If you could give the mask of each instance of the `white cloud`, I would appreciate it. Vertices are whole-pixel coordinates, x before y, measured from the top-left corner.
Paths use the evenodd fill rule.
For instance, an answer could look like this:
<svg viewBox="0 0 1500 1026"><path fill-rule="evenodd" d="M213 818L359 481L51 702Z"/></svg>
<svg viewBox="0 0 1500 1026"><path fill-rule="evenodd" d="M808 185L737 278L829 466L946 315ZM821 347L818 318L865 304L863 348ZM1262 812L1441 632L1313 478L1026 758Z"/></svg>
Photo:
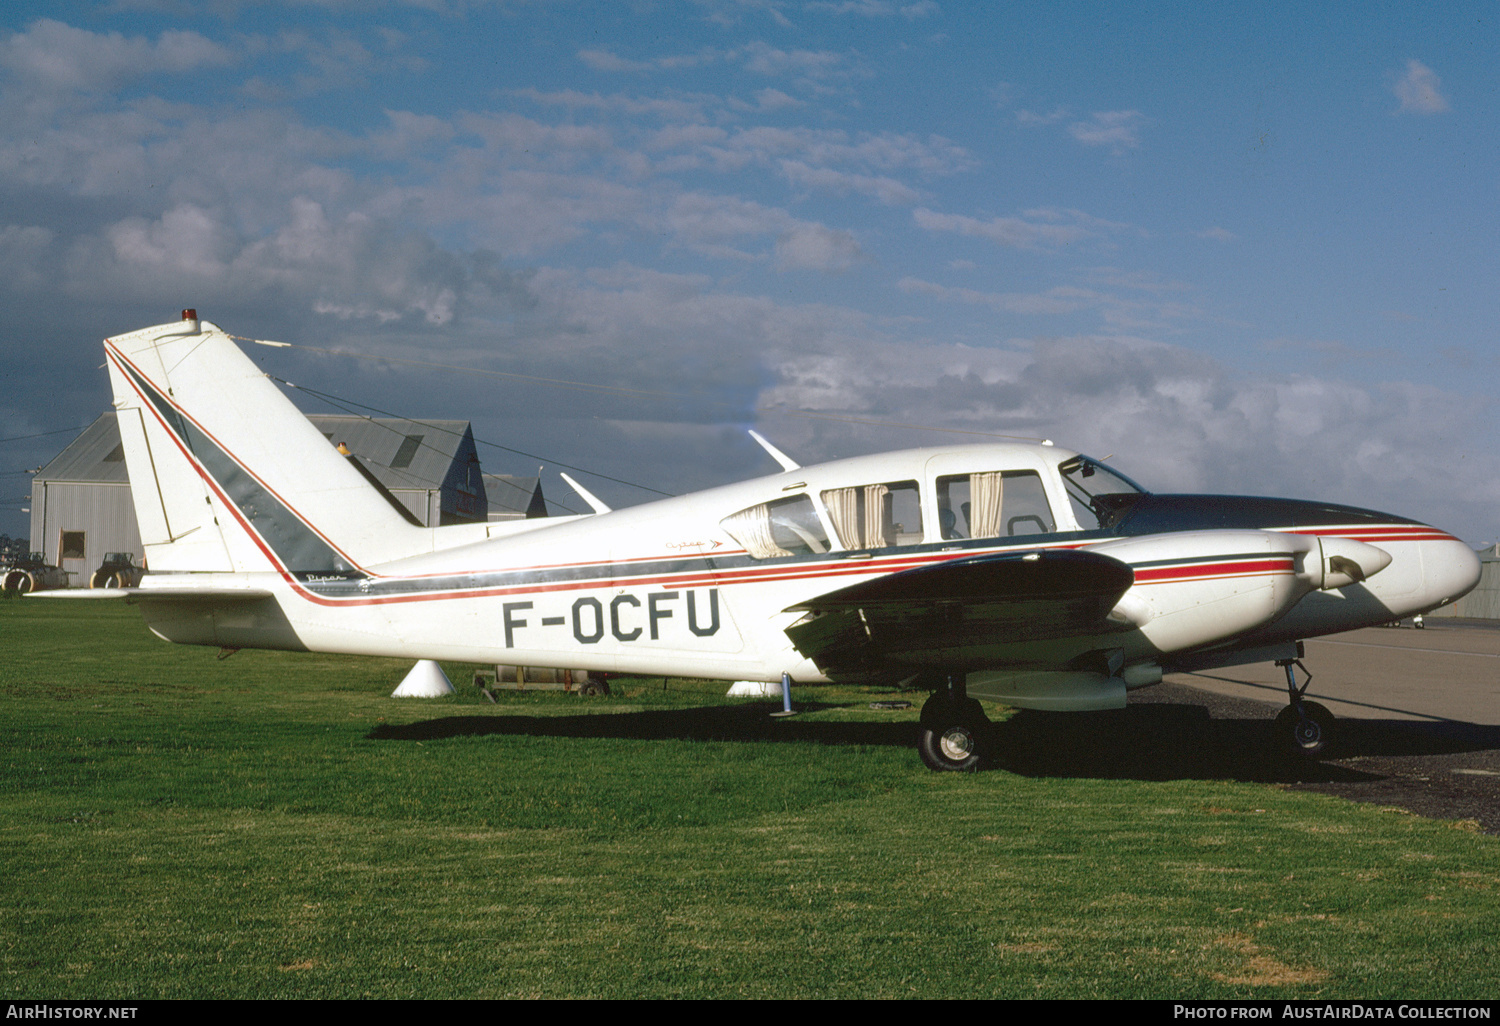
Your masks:
<svg viewBox="0 0 1500 1026"><path fill-rule="evenodd" d="M158 221L150 222L142 218L131 218L109 227L106 233L118 265L154 275L161 274L192 279L217 279L226 269L225 258L233 243L227 231L211 212L190 204L183 204L166 211Z"/></svg>
<svg viewBox="0 0 1500 1026"><path fill-rule="evenodd" d="M767 112L805 106L804 102L774 88L766 88L754 93L759 110Z"/></svg>
<svg viewBox="0 0 1500 1026"><path fill-rule="evenodd" d="M966 288L953 288L907 276L896 283L904 293L925 295L939 300L984 305L999 311L1027 315L1057 315L1071 313L1082 308L1093 305L1101 298L1097 294L1074 288L1058 287L1043 293L1028 294L1018 293L995 293Z"/></svg>
<svg viewBox="0 0 1500 1026"><path fill-rule="evenodd" d="M1308 376L1246 377L1190 350L1125 336L1096 335L1033 339L1019 349L869 340L841 351L826 344L808 353L781 351L774 357L777 383L762 393L761 402L887 422L1039 437L1101 456L1114 453L1121 469L1154 490L1283 495L1348 503L1420 517L1457 531L1488 522L1487 507L1500 500L1500 457L1472 449L1473 402L1435 389L1401 383L1366 386ZM809 461L945 437L905 431L787 417L779 419L778 444ZM1457 479L1473 487L1466 495L1451 488Z"/></svg>
<svg viewBox="0 0 1500 1026"><path fill-rule="evenodd" d="M814 270L833 272L846 270L862 258L863 254L853 234L844 230L832 229L820 224L803 223L794 226L778 238L775 245L776 266L781 270Z"/></svg>
<svg viewBox="0 0 1500 1026"><path fill-rule="evenodd" d="M664 56L645 61L631 60L603 49L585 49L578 52L577 57L593 70L607 72L643 73L658 70L675 70L700 66L718 60L718 54L710 49L694 54Z"/></svg>
<svg viewBox="0 0 1500 1026"><path fill-rule="evenodd" d="M1090 120L1072 123L1068 127L1069 133L1078 141L1088 146L1108 146L1115 155L1139 147L1139 132L1149 120L1138 110L1095 112Z"/></svg>
<svg viewBox="0 0 1500 1026"><path fill-rule="evenodd" d="M593 70L615 72L646 72L654 69L654 65L649 62L635 61L622 58L606 50L590 49L578 51L577 57Z"/></svg>
<svg viewBox="0 0 1500 1026"><path fill-rule="evenodd" d="M854 192L872 197L886 204L911 204L920 198L915 190L892 178L885 176L872 176L840 171L830 168L815 168L801 161L783 160L779 165L783 174L794 184L842 193Z"/></svg>
<svg viewBox="0 0 1500 1026"><path fill-rule="evenodd" d="M32 23L25 32L14 33L0 44L0 64L32 88L48 91L94 91L116 87L129 80L160 74L174 74L231 63L231 52L195 32L171 30L163 32L154 43L142 37L126 37L119 32L95 33L50 19L42 19Z"/></svg>
<svg viewBox="0 0 1500 1026"><path fill-rule="evenodd" d="M804 88L821 91L831 82L847 80L851 76L864 74L859 65L843 55L827 50L783 50L762 42L754 42L729 55L731 59L740 59L747 70L767 76L792 79Z"/></svg>
<svg viewBox="0 0 1500 1026"><path fill-rule="evenodd" d="M749 261L762 259L764 243L772 243L775 267L780 270L819 270L831 272L844 271L864 256L852 233L795 218L783 210L733 197L691 193L677 197L661 218L676 243L709 256Z"/></svg>
<svg viewBox="0 0 1500 1026"><path fill-rule="evenodd" d="M849 14L866 17L891 17L899 15L910 20L915 20L937 14L940 7L932 0L919 0L915 3L903 4L886 0L817 0L806 4L807 9L841 15Z"/></svg>
<svg viewBox="0 0 1500 1026"><path fill-rule="evenodd" d="M1057 248L1128 227L1124 225L1095 218L1080 211L1047 209L1027 211L1025 218L998 217L985 221L965 215L943 214L924 207L913 211L914 222L920 227L929 231L945 231L967 236L983 238L1004 246L1020 249Z"/></svg>
<svg viewBox="0 0 1500 1026"><path fill-rule="evenodd" d="M669 121L701 121L709 108L719 105L719 98L703 95L662 97L644 99L614 94L586 93L572 89L543 91L529 87L515 90L513 94L539 104L581 110L591 109L602 112L616 112L636 116L653 116Z"/></svg>
<svg viewBox="0 0 1500 1026"><path fill-rule="evenodd" d="M1097 311L1102 326L1118 331L1177 332L1182 322L1202 318L1202 312L1190 305L1156 299L1135 298L1078 286L1060 285L1035 293L997 293L968 288L955 288L908 276L897 283L899 289L908 294L928 296L939 301L983 305L1000 312L1029 316L1062 316L1085 310ZM1109 269L1097 269L1088 275L1091 280L1118 287L1150 292L1175 291L1186 286L1141 274L1127 274Z"/></svg>
<svg viewBox="0 0 1500 1026"><path fill-rule="evenodd" d="M1440 90L1441 83L1436 73L1419 61L1413 59L1408 61L1406 73L1395 83L1393 90L1400 102L1397 113L1406 112L1427 115L1449 111L1449 103Z"/></svg>

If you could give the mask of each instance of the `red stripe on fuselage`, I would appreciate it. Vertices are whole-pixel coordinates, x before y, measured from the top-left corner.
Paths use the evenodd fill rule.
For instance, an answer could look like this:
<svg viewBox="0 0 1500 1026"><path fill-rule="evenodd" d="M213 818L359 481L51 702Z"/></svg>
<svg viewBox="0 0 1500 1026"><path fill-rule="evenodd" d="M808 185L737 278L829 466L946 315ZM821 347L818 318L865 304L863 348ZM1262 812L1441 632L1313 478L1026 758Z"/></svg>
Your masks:
<svg viewBox="0 0 1500 1026"><path fill-rule="evenodd" d="M1382 526L1358 526L1306 528L1267 528L1280 533L1292 533L1320 537L1342 537L1368 543L1379 541L1457 541L1452 535L1427 525L1386 525Z"/></svg>
<svg viewBox="0 0 1500 1026"><path fill-rule="evenodd" d="M1263 559L1204 563L1184 566L1156 567L1135 570L1135 580L1137 584L1152 584L1195 580L1203 580L1276 574L1291 574L1294 569L1294 560L1290 557L1270 557Z"/></svg>

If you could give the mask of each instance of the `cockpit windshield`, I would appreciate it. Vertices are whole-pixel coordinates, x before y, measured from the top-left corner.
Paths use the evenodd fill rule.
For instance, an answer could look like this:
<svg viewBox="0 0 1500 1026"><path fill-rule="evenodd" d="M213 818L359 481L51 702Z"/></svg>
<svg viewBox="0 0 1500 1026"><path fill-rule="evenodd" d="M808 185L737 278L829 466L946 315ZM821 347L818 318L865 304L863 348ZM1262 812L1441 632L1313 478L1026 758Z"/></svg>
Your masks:
<svg viewBox="0 0 1500 1026"><path fill-rule="evenodd" d="M1072 508L1082 530L1108 529L1120 521L1145 491L1131 480L1086 456L1078 456L1059 465Z"/></svg>

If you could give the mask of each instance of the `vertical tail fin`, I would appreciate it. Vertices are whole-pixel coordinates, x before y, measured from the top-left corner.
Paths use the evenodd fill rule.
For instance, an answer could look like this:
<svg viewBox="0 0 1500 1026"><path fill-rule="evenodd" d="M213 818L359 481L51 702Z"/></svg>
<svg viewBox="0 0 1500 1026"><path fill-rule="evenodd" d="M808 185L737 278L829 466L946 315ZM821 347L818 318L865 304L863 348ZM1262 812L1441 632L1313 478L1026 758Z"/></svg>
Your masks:
<svg viewBox="0 0 1500 1026"><path fill-rule="evenodd" d="M432 546L428 530L408 524L220 329L184 310L184 320L106 339L105 346L124 451L146 556L153 571L279 571L286 574L358 576L362 566L414 554Z"/></svg>

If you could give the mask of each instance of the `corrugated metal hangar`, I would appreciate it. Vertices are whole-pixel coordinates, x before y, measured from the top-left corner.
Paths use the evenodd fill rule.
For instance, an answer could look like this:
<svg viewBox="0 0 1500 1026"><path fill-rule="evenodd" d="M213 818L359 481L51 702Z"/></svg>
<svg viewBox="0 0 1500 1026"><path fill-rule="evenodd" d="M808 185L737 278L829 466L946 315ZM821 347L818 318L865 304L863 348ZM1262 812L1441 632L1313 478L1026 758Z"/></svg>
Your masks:
<svg viewBox="0 0 1500 1026"><path fill-rule="evenodd" d="M433 526L547 515L539 478L483 474L469 422L454 420L421 421L341 415L309 415L309 420L336 446L353 457L369 479L399 505L415 524ZM69 586L85 587L107 552L130 552L140 564L142 549L115 413L104 413L34 477L31 492L31 547L45 553L46 562L70 572Z"/></svg>

